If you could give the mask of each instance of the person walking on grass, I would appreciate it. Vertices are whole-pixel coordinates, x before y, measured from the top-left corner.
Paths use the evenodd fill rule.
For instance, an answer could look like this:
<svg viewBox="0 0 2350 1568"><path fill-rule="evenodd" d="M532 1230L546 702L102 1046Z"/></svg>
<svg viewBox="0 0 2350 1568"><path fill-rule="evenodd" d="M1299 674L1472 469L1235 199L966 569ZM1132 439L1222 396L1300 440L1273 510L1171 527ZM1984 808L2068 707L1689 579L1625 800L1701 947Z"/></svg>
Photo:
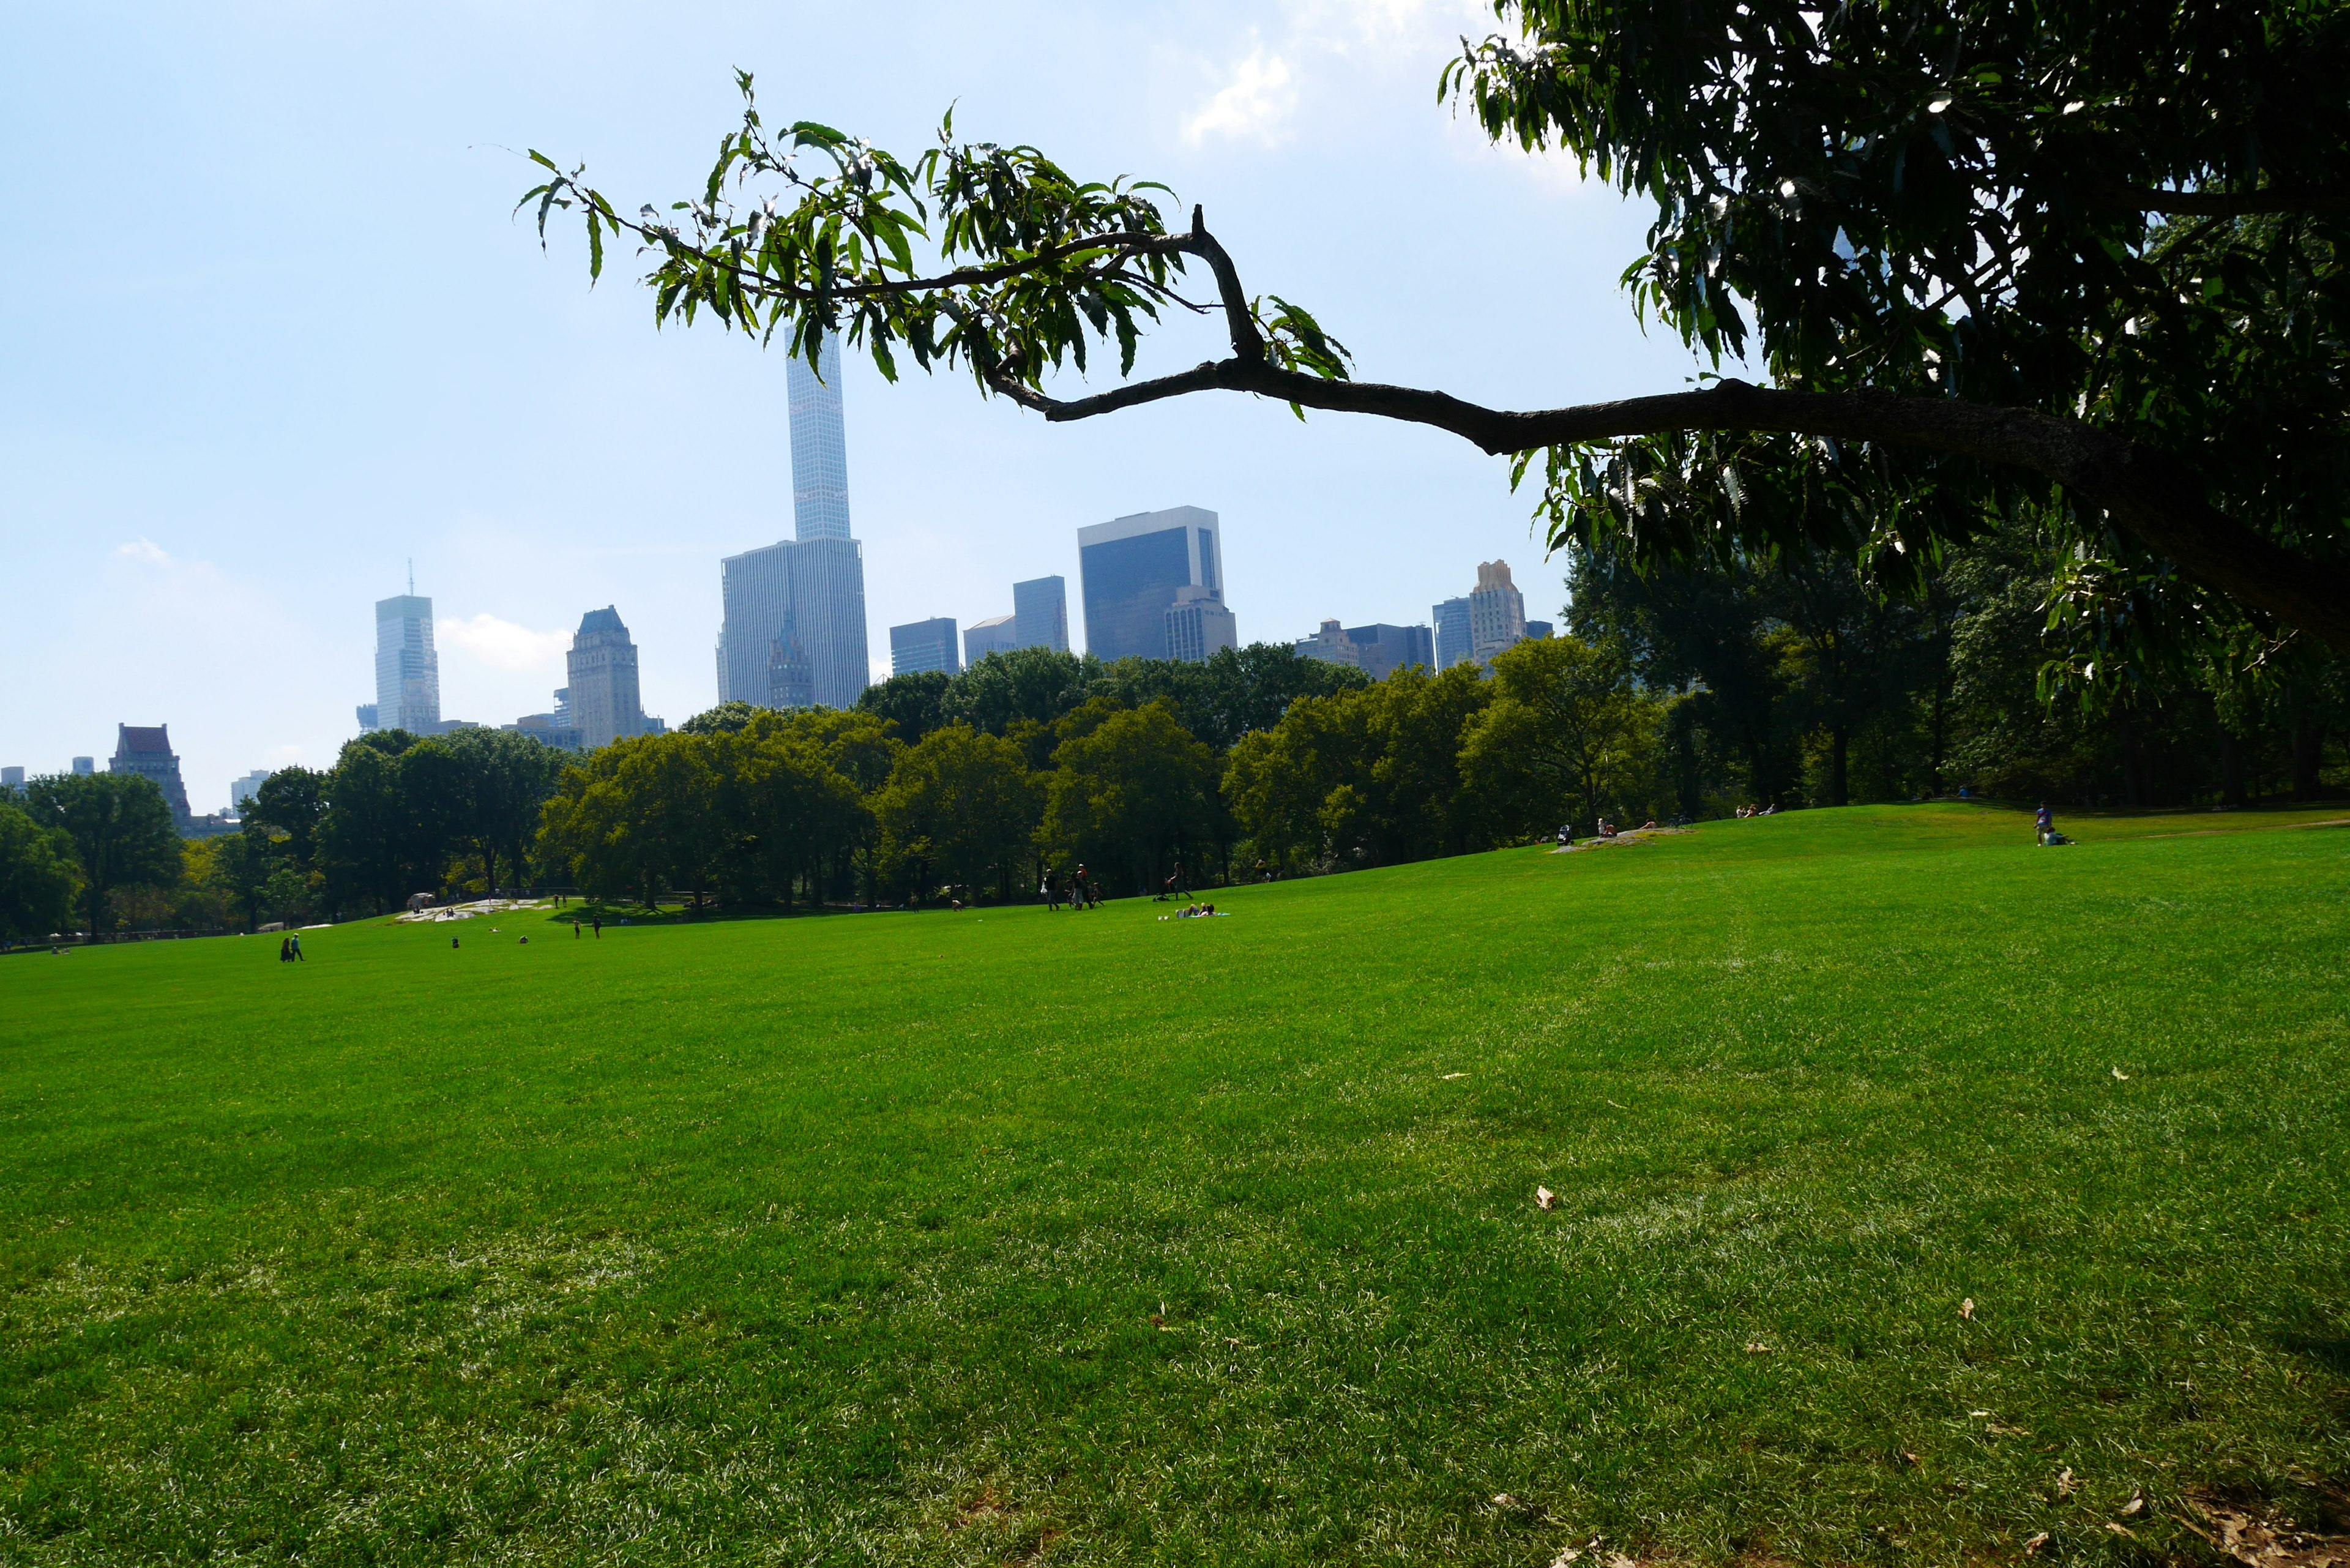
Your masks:
<svg viewBox="0 0 2350 1568"><path fill-rule="evenodd" d="M281 938L279 957L281 963L291 961L290 938Z"/></svg>
<svg viewBox="0 0 2350 1568"><path fill-rule="evenodd" d="M1049 910L1057 911L1059 905L1059 895L1056 872L1048 867L1042 875L1039 890L1040 896L1047 902Z"/></svg>
<svg viewBox="0 0 2350 1568"><path fill-rule="evenodd" d="M601 923L600 915L592 918L592 932L595 940L600 940Z"/></svg>
<svg viewBox="0 0 2350 1568"><path fill-rule="evenodd" d="M581 925L578 919L575 919L571 922L574 929L575 940L578 940L581 935Z"/></svg>
<svg viewBox="0 0 2350 1568"><path fill-rule="evenodd" d="M307 961L303 954L298 933L290 935L287 940L291 959L295 961Z"/></svg>

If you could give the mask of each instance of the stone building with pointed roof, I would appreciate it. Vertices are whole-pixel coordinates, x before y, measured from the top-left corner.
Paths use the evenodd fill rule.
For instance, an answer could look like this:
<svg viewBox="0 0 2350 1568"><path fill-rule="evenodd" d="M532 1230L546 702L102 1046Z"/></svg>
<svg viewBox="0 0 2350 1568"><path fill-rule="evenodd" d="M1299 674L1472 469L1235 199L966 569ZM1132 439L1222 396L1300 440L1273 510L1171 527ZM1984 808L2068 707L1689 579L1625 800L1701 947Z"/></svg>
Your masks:
<svg viewBox="0 0 2350 1568"><path fill-rule="evenodd" d="M156 785L172 814L175 826L186 834L193 819L176 754L172 750L167 725L147 726L118 725L118 747L109 764L109 773L141 775Z"/></svg>

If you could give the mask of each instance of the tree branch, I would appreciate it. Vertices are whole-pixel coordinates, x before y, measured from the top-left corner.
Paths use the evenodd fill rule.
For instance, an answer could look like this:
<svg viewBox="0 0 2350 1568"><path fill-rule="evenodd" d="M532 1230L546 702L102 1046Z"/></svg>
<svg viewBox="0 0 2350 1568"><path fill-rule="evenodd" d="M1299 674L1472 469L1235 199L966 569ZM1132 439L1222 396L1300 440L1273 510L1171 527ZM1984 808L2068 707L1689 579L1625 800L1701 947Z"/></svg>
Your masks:
<svg viewBox="0 0 2350 1568"><path fill-rule="evenodd" d="M1234 263L1221 244L1205 228L1201 206L1194 204L1191 231L1182 249L1207 260L1214 275L1225 312L1229 335L1235 358L1243 362L1262 363L1266 358L1265 345L1250 313Z"/></svg>
<svg viewBox="0 0 2350 1568"><path fill-rule="evenodd" d="M2183 192L2129 186L2115 187L2121 197L2143 211L2167 216L2236 217L2303 213L2336 213L2350 209L2350 185L2337 184L2324 186L2293 187L2271 186L2245 192L2203 191Z"/></svg>
<svg viewBox="0 0 2350 1568"><path fill-rule="evenodd" d="M1005 394L1058 423L1213 388L1243 391L1327 410L1369 414L1447 430L1494 455L1624 437L1698 431L1799 434L1943 452L2023 470L2056 483L2205 583L2350 653L2350 571L2288 551L2209 505L2194 475L2171 457L2099 427L2025 410L1869 391L1820 393L1762 389L1731 379L1698 390L1527 412L1492 410L1435 391L1374 383L1329 380L1267 365L1230 359L1065 402L1024 387Z"/></svg>

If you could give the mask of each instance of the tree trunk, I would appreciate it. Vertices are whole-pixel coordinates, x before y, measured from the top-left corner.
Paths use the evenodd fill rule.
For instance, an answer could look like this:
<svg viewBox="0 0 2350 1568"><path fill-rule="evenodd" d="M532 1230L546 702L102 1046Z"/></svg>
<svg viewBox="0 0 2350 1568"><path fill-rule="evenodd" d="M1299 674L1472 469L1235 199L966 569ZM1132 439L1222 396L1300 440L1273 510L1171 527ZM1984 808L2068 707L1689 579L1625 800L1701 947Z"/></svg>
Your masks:
<svg viewBox="0 0 2350 1568"><path fill-rule="evenodd" d="M2321 792L2321 770L2325 730L2314 714L2314 706L2305 687L2296 682L2288 691L2293 718L2289 733L2292 773L2292 794L2296 801L2314 800Z"/></svg>
<svg viewBox="0 0 2350 1568"><path fill-rule="evenodd" d="M1849 734L1846 727L1841 722L1831 726L1831 805L1842 807L1848 804L1848 765Z"/></svg>
<svg viewBox="0 0 2350 1568"><path fill-rule="evenodd" d="M2230 807L2241 807L2246 805L2245 768L2242 745L2240 738L2223 725L2220 732L2219 748L2221 775L2222 804Z"/></svg>

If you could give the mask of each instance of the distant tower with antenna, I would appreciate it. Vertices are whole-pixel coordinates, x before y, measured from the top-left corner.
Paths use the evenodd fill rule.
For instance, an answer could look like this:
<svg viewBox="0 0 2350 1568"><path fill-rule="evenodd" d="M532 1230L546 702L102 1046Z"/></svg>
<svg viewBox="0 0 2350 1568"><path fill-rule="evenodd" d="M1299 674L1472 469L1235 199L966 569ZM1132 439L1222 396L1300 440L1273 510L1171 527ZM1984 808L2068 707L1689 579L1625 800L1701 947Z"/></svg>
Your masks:
<svg viewBox="0 0 2350 1568"><path fill-rule="evenodd" d="M421 736L441 732L437 654L434 645L432 601L415 594L412 558L408 563L408 593L376 602L376 700L371 727L365 708L360 714L362 728L399 729Z"/></svg>

